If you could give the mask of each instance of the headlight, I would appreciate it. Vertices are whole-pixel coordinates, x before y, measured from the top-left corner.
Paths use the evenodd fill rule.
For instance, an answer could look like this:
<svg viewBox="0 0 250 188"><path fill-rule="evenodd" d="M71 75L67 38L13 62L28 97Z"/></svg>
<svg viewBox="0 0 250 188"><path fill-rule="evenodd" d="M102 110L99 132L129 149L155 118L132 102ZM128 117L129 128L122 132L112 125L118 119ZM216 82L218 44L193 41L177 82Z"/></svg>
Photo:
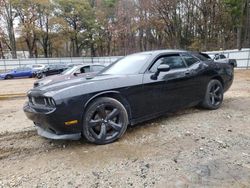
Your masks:
<svg viewBox="0 0 250 188"><path fill-rule="evenodd" d="M50 107L55 107L56 105L56 104L53 98L51 97L35 97L29 96L29 102L33 105L37 106Z"/></svg>

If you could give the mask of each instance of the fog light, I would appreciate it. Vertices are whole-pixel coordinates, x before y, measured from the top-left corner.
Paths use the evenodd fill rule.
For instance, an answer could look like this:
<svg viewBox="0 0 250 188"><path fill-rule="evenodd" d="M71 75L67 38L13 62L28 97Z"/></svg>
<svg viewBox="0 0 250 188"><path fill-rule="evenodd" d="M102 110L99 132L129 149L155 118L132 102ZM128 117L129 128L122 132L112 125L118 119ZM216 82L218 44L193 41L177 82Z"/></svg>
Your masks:
<svg viewBox="0 0 250 188"><path fill-rule="evenodd" d="M73 120L71 121L65 122L65 125L71 125L79 123L78 122L78 120Z"/></svg>

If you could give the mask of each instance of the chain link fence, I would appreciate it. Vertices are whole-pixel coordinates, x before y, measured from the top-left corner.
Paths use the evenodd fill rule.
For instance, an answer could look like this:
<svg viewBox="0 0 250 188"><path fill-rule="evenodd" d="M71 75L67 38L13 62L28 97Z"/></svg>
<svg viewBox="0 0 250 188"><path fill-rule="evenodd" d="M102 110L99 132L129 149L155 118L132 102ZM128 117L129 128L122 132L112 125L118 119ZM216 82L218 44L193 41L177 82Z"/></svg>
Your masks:
<svg viewBox="0 0 250 188"><path fill-rule="evenodd" d="M4 72L15 68L29 65L38 64L50 65L51 64L70 64L91 63L98 63L107 65L117 60L117 59L123 57L121 56L112 56L108 57L85 57L65 58L44 58L24 59L1 59L0 62L0 72ZM250 68L250 49L242 49L241 51L237 50L216 51L214 51L204 52L212 56L216 54L223 54L228 58L237 60L238 68L242 68L246 69Z"/></svg>
<svg viewBox="0 0 250 188"><path fill-rule="evenodd" d="M65 58L44 58L24 59L1 59L0 62L0 72L4 72L15 68L20 67L37 64L49 65L54 64L69 64L94 63L104 64L107 65L115 61L120 58L122 57L120 56L114 56L110 57L85 57Z"/></svg>
<svg viewBox="0 0 250 188"><path fill-rule="evenodd" d="M230 50L220 51L216 51L204 52L211 56L213 56L217 54L224 54L227 58L232 59L236 59L237 61L237 68L247 69L250 68L250 49L241 49L243 50L238 51L240 50Z"/></svg>

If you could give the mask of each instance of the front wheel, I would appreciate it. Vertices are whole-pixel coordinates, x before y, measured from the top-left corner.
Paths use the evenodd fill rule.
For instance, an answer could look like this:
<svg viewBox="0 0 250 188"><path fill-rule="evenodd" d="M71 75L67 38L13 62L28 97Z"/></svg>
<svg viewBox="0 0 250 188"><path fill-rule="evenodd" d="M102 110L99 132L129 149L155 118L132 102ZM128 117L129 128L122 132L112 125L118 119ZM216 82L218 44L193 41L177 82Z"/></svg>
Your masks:
<svg viewBox="0 0 250 188"><path fill-rule="evenodd" d="M92 102L86 111L83 122L84 122L83 127L83 134L86 139L90 142L97 144L106 144L111 143L115 141L121 137L125 132L127 128L128 122L128 115L126 110L124 106L117 100L112 98L106 97L101 97Z"/></svg>
<svg viewBox="0 0 250 188"><path fill-rule="evenodd" d="M45 77L47 76L43 73L39 73L35 76L39 79L41 79Z"/></svg>
<svg viewBox="0 0 250 188"><path fill-rule="evenodd" d="M224 92L223 87L220 81L214 79L210 81L207 86L205 97L201 105L203 107L207 109L212 110L218 109L221 105L223 101L223 96Z"/></svg>
<svg viewBox="0 0 250 188"><path fill-rule="evenodd" d="M13 79L13 76L11 75L6 75L5 79Z"/></svg>

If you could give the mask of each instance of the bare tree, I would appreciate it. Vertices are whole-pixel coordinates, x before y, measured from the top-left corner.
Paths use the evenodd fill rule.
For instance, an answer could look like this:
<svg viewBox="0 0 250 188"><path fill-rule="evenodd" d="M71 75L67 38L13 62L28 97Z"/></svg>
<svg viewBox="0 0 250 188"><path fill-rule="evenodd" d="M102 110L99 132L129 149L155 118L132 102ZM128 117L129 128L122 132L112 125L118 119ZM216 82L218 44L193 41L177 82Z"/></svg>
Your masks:
<svg viewBox="0 0 250 188"><path fill-rule="evenodd" d="M16 49L15 33L14 30L14 23L13 23L16 16L15 10L14 12L13 9L12 1L10 0L0 0L0 14L3 19L4 20L7 27L8 39L7 47L8 45L10 52L11 50L12 58L17 58Z"/></svg>

